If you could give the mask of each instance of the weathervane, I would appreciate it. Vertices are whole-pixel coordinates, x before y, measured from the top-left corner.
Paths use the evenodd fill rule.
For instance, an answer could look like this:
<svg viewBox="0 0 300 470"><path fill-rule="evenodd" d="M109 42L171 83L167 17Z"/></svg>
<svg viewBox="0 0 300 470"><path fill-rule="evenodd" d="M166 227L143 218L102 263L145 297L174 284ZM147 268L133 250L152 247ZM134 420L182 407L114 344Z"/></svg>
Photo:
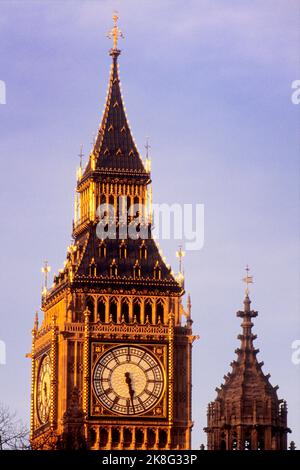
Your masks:
<svg viewBox="0 0 300 470"><path fill-rule="evenodd" d="M112 49L116 51L118 50L117 45L119 37L120 38L124 38L124 36L122 32L119 28L117 24L119 18L117 12L114 12L113 17L114 25L112 29L109 32L107 36L108 38L113 39L113 47Z"/></svg>
<svg viewBox="0 0 300 470"><path fill-rule="evenodd" d="M250 269L248 265L247 265L245 269L246 271L246 277L242 279L246 284L246 286L245 293L247 297L249 294L249 289L248 285L253 283L253 276L249 276L249 273Z"/></svg>

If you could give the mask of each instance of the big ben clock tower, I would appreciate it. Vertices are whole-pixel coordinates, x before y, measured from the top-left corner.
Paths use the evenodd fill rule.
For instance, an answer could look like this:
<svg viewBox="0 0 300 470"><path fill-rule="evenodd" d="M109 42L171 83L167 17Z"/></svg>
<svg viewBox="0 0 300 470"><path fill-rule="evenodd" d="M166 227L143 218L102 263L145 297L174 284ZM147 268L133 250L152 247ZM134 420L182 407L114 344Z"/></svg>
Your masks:
<svg viewBox="0 0 300 470"><path fill-rule="evenodd" d="M43 321L39 326L37 316L32 330L31 443L34 449L189 449L191 444L191 350L193 341L190 299L185 310L182 304L183 284L165 263L152 236L150 160L143 162L137 149L127 120L120 88L118 65L119 50L117 42L121 35L115 14L112 32L113 44L110 54L112 60L106 104L97 136L86 167L79 167L73 229L73 243L68 247L65 265L54 278L52 287L44 290L42 300Z"/></svg>

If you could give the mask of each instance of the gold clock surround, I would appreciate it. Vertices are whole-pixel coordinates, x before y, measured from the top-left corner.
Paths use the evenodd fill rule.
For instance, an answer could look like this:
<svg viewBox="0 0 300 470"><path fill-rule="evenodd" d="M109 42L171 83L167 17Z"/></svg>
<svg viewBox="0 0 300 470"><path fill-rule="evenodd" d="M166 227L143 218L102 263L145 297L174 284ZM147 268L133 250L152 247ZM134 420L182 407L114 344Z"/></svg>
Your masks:
<svg viewBox="0 0 300 470"><path fill-rule="evenodd" d="M166 388L167 378L167 350L166 345L156 344L109 343L91 342L91 370L92 386L90 392L90 411L92 416L102 416L134 418L146 417L167 418L167 392ZM129 389L131 381L134 394L131 402ZM109 370L105 370L104 364L109 365ZM103 379L108 385L104 386ZM125 374L127 374L127 382Z"/></svg>

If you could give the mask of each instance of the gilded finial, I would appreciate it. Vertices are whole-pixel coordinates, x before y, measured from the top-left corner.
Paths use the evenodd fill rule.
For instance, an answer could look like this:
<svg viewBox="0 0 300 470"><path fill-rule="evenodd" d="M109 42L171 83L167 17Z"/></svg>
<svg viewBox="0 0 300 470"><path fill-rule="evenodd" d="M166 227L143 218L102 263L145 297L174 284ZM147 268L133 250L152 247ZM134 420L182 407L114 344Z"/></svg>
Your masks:
<svg viewBox="0 0 300 470"><path fill-rule="evenodd" d="M184 283L183 263L183 261L182 260L185 255L185 253L182 249L182 245L179 245L179 249L176 253L176 256L179 260L179 271L177 276L177 280L182 287L183 287Z"/></svg>
<svg viewBox="0 0 300 470"><path fill-rule="evenodd" d="M145 145L146 153L146 159L149 159L149 150L151 147L149 143L149 137L147 137Z"/></svg>
<svg viewBox="0 0 300 470"><path fill-rule="evenodd" d="M114 25L112 29L109 32L107 36L108 38L113 39L113 46L112 50L115 51L119 50L118 49L117 44L118 46L118 39L120 38L124 38L124 36L122 32L119 28L117 23L119 18L117 12L114 12L113 17Z"/></svg>
<svg viewBox="0 0 300 470"><path fill-rule="evenodd" d="M82 163L84 154L83 153L83 144L81 144L80 148L80 152L78 156L79 156L80 167L82 170Z"/></svg>
<svg viewBox="0 0 300 470"><path fill-rule="evenodd" d="M77 181L78 181L82 178L83 160L83 155L84 157L83 150L83 144L81 144L80 149L80 153L78 154L79 158L79 167L77 169Z"/></svg>
<svg viewBox="0 0 300 470"><path fill-rule="evenodd" d="M189 293L188 292L187 301L187 309L188 317L192 316L191 315L191 297Z"/></svg>
<svg viewBox="0 0 300 470"><path fill-rule="evenodd" d="M248 285L253 283L253 276L249 276L249 273L250 269L248 265L247 265L245 269L246 271L246 277L242 279L246 284L246 286L245 293L247 297L249 294L249 289Z"/></svg>
<svg viewBox="0 0 300 470"><path fill-rule="evenodd" d="M38 317L38 311L35 312L34 328L35 331L38 331L39 322Z"/></svg>
<svg viewBox="0 0 300 470"><path fill-rule="evenodd" d="M146 152L145 167L146 171L150 173L151 169L151 158L149 158L149 150L151 147L149 143L149 138L147 137L145 145Z"/></svg>
<svg viewBox="0 0 300 470"><path fill-rule="evenodd" d="M182 260L185 255L185 253L182 249L182 245L179 245L179 249L176 253L176 257L179 258L179 272L182 273L182 264L183 264Z"/></svg>
<svg viewBox="0 0 300 470"><path fill-rule="evenodd" d="M43 291L42 289L43 294L46 294L47 292L48 286L47 288L48 278L48 274L51 270L51 267L49 265L47 260L43 262L45 263L41 269L41 270L44 276L44 278Z"/></svg>

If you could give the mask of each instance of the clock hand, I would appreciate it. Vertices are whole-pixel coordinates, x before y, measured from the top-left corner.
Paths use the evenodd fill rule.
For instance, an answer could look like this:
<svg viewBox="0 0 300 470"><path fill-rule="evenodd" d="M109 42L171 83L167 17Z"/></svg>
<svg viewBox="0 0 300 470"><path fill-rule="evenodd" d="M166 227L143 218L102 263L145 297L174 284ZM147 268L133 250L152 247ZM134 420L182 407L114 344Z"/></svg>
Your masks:
<svg viewBox="0 0 300 470"><path fill-rule="evenodd" d="M128 372L126 372L125 375L125 380L128 385L130 398L131 400L133 411L134 412L135 412L133 400L134 395L134 391L132 387L132 381L130 377L130 373Z"/></svg>

